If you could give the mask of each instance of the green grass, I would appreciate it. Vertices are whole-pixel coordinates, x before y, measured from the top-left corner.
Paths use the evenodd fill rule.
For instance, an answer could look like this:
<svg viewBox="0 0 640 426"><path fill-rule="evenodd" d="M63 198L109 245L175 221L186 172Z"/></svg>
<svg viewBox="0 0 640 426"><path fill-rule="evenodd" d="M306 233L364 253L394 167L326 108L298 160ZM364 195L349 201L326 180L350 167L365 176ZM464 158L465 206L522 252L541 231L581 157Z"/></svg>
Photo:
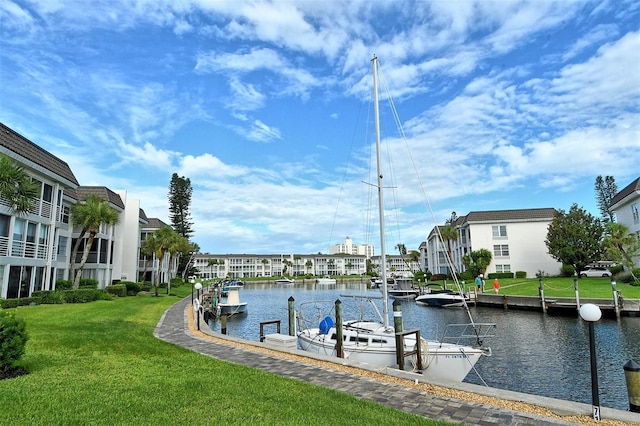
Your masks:
<svg viewBox="0 0 640 426"><path fill-rule="evenodd" d="M156 339L151 333L165 309L190 292L190 285L172 289L175 296L141 296L82 304L48 305L21 307L15 310L18 317L25 318L30 339L20 364L29 370L31 374L0 381L0 425L162 425L185 424L201 425L220 424L363 424L412 424L443 425L447 423L428 420L331 390L274 375L266 372L213 359Z"/></svg>
<svg viewBox="0 0 640 426"><path fill-rule="evenodd" d="M578 288L580 297L585 298L595 298L612 299L612 287L610 278L582 278L578 280ZM538 279L517 279L500 279L500 294L523 296L532 296L537 297L539 285ZM545 297L575 297L574 281L573 278L556 277L548 277L543 280ZM616 287L623 297L629 299L640 299L640 286L633 286L623 283L617 283ZM493 280L486 280L485 291L493 293ZM465 284L465 288L473 287L473 282Z"/></svg>

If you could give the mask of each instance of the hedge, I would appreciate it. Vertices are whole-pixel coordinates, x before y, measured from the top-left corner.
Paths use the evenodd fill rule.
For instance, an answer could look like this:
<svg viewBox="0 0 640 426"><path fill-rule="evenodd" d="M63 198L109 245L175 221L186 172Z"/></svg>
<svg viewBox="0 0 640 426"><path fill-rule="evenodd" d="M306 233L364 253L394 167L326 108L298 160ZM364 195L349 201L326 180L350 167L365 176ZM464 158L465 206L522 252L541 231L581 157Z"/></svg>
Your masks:
<svg viewBox="0 0 640 426"><path fill-rule="evenodd" d="M28 337L26 330L26 323L24 319L15 317L13 313L4 312L0 311L0 376L9 371L25 352L25 347Z"/></svg>

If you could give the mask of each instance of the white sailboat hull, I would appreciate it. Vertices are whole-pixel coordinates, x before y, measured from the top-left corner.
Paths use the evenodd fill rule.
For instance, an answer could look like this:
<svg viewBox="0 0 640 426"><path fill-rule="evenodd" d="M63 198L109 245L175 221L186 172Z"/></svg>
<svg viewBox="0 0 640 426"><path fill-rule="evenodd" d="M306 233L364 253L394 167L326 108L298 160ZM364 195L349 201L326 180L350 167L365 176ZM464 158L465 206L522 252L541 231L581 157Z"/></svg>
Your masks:
<svg viewBox="0 0 640 426"><path fill-rule="evenodd" d="M380 367L398 368L395 340L395 333L392 329L385 331L384 327L380 324L369 322L351 322L343 326L343 346L344 358L353 361ZM478 348L434 341L427 341L423 339L422 347L423 353L423 376L428 379L443 381L462 381L469 373L485 351ZM328 356L336 356L336 330L334 326L325 334L321 333L319 328L306 329L298 334L298 344L302 350ZM404 351L412 351L415 347L415 338L406 337ZM405 365L412 369L416 359L410 356L405 361ZM367 334L366 329L372 330Z"/></svg>

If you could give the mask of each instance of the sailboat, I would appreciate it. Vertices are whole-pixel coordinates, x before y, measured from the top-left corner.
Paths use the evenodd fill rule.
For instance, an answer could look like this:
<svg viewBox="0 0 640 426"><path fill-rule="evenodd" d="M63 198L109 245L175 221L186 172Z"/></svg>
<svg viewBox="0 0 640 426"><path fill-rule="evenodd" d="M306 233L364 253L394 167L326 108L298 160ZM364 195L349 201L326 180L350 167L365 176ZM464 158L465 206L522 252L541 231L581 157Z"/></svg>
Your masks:
<svg viewBox="0 0 640 426"><path fill-rule="evenodd" d="M420 345L422 356L422 375L430 380L462 381L482 356L491 354L490 348L484 348L459 344L464 338L477 337L477 343L481 342L476 326L470 330L465 326L464 331L452 341L445 341L446 335L440 340L426 340L421 337L419 343L414 335L407 335L404 339L404 353L413 351ZM343 321L341 333L343 339L342 350L344 358L354 361L381 367L398 368L395 328L389 324L388 290L386 285L382 285L383 297L383 312L379 321L364 320L360 319ZM387 266L385 246L383 189L381 166L381 152L378 91L378 58L374 55L372 59L377 170L377 183L381 256L381 283L387 283ZM332 356L337 356L336 348L338 332L332 318L328 316L323 319L317 327L302 329L297 334L299 347L305 351ZM421 365L414 361L403 365ZM369 300L377 313L378 311L373 301Z"/></svg>

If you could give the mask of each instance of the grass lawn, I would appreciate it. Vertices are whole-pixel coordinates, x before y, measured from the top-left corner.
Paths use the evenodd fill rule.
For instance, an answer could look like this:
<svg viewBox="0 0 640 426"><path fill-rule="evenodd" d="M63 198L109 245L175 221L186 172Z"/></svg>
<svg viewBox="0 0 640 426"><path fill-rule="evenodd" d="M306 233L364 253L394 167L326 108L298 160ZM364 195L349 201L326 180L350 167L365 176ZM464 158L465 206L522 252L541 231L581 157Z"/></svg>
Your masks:
<svg viewBox="0 0 640 426"><path fill-rule="evenodd" d="M428 420L331 390L284 378L259 370L231 364L204 356L156 339L152 333L163 312L169 306L190 293L190 286L172 289L175 295L126 297L115 300L76 304L28 306L15 309L16 315L26 320L29 337L26 353L19 363L31 372L27 375L0 381L0 425L165 425L182 424L201 425L224 424L318 424L327 425L362 424L409 424L442 425L447 423Z"/></svg>
<svg viewBox="0 0 640 426"><path fill-rule="evenodd" d="M610 278L580 278L578 281L578 288L580 297L587 298L595 298L612 299L612 287ZM538 296L538 292L539 284L538 279L517 279L500 279L500 294L523 296ZM573 278L556 277L548 277L543 280L545 297L575 297L574 281ZM623 297L629 299L640 299L640 286L633 286L623 283L617 283L616 287ZM486 279L485 291L493 293L492 280ZM473 286L473 282L465 284L465 288Z"/></svg>

